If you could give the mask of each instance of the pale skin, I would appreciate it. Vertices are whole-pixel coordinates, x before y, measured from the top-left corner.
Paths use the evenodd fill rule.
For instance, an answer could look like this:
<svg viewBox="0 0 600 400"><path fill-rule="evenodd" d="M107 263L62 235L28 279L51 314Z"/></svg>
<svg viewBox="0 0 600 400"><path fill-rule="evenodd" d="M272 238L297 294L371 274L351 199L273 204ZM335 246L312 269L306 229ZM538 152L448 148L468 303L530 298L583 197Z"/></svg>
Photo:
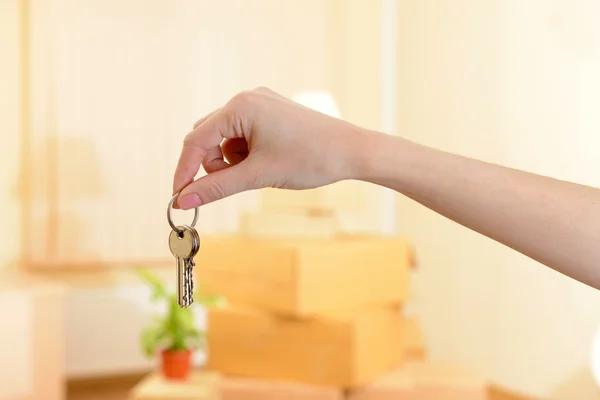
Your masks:
<svg viewBox="0 0 600 400"><path fill-rule="evenodd" d="M238 94L222 107L198 121L186 137L174 177L174 193L180 192L177 208L190 209L245 191L270 187L294 190L310 189L349 179L363 181L393 189L453 221L501 243L557 271L595 288L600 288L600 189L559 180L480 161L426 147L401 138L365 129L303 107L266 88L259 88ZM193 181L201 164L208 175Z"/></svg>

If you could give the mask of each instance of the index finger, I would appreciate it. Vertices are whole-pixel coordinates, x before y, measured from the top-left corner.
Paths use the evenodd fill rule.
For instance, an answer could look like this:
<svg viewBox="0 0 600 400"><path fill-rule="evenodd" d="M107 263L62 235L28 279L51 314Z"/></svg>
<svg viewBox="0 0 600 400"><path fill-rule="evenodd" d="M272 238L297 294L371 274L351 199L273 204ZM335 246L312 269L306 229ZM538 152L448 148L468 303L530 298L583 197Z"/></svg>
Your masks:
<svg viewBox="0 0 600 400"><path fill-rule="evenodd" d="M201 126L205 122L215 115L221 109L218 109L206 115L195 123L192 131L185 137L183 146L174 175L173 186L173 195L181 191L186 186L191 183L198 172L201 164L207 152L210 147L204 146L194 137L198 135L197 131Z"/></svg>
<svg viewBox="0 0 600 400"><path fill-rule="evenodd" d="M208 152L216 147L219 147L224 138L235 137L235 132L224 110L219 109L209 114L195 124L195 128L186 136L174 176L173 187L173 194L177 193L194 181L194 178L198 172Z"/></svg>

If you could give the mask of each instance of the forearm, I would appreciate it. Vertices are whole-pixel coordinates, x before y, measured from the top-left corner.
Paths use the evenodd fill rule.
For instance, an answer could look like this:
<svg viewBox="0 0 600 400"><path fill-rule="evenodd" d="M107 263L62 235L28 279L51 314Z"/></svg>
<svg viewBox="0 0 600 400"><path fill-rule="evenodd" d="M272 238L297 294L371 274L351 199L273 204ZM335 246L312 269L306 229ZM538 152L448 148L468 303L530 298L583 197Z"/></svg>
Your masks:
<svg viewBox="0 0 600 400"><path fill-rule="evenodd" d="M558 271L600 289L600 190L487 163L443 152L408 142L397 137L369 133L369 139L364 142L359 153L364 155L358 162L360 166L357 171L359 179L394 189L438 213L450 219L518 251Z"/></svg>

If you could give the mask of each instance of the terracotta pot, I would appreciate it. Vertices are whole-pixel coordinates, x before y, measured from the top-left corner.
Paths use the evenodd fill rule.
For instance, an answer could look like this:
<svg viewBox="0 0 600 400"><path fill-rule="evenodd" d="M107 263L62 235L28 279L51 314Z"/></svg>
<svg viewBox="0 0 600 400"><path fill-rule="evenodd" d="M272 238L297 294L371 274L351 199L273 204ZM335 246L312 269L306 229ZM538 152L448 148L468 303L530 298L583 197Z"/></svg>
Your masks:
<svg viewBox="0 0 600 400"><path fill-rule="evenodd" d="M191 370L192 352L189 350L163 350L161 353L161 363L162 373L165 378L170 379L182 380L187 378Z"/></svg>

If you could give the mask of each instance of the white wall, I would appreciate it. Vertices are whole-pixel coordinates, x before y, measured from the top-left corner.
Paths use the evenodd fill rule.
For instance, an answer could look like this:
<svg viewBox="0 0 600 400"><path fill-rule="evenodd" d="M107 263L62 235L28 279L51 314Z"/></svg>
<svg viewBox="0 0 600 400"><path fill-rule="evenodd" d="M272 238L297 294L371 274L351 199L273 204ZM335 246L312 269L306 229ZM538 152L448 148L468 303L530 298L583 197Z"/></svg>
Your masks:
<svg viewBox="0 0 600 400"><path fill-rule="evenodd" d="M551 2L545 1L399 0L399 133L407 138L442 149L543 174L600 187L600 13L600 2L582 0ZM422 315L426 336L433 358L458 361L477 366L496 381L532 394L568 399L600 399L600 390L594 388L587 367L593 334L600 321L600 293L571 280L402 198L399 207L399 229L414 239L421 264L415 283L415 309Z"/></svg>

